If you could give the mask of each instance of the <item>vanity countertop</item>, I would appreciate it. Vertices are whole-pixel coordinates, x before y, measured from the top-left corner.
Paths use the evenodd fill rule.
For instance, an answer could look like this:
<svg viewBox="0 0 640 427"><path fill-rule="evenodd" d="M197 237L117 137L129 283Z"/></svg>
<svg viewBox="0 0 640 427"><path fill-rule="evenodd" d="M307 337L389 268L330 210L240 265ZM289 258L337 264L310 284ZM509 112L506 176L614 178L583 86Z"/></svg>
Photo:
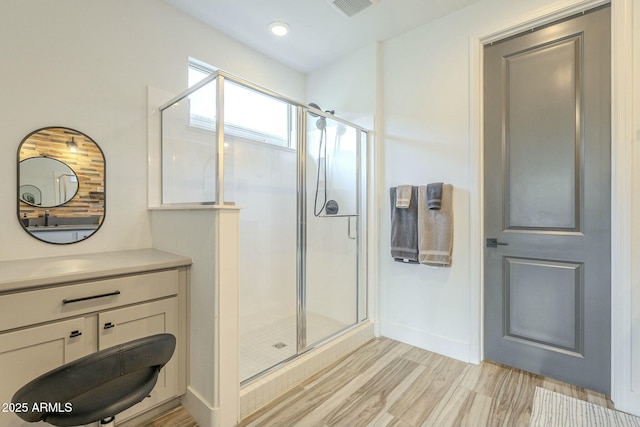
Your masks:
<svg viewBox="0 0 640 427"><path fill-rule="evenodd" d="M187 266L193 264L191 258L173 254L155 249L138 249L132 250L50 257L16 260L0 261L0 293L88 280L93 280L107 277Z"/></svg>

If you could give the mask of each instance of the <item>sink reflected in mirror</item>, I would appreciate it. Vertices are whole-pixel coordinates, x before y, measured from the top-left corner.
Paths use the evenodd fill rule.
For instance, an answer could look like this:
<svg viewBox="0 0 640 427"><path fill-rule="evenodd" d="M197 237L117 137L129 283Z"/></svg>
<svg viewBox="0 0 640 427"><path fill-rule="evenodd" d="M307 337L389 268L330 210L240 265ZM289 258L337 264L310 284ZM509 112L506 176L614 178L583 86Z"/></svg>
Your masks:
<svg viewBox="0 0 640 427"><path fill-rule="evenodd" d="M81 241L93 235L102 225L105 214L105 160L102 150L90 137L76 130L63 127L49 127L34 131L25 137L18 148L18 215L21 225L31 236L48 243L66 244Z"/></svg>

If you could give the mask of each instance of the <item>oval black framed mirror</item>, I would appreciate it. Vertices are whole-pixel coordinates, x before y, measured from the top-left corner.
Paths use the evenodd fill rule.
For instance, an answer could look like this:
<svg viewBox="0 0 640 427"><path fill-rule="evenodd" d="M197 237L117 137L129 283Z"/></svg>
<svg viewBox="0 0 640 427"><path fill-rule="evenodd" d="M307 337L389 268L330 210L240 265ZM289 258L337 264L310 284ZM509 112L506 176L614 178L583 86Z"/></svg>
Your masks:
<svg viewBox="0 0 640 427"><path fill-rule="evenodd" d="M18 148L18 192L17 203L18 217L23 228L32 236L44 242L59 244L67 244L79 242L93 235L102 225L106 213L105 192L105 162L104 155L97 143L87 135L74 129L63 127L45 127L30 133L23 139Z"/></svg>
<svg viewBox="0 0 640 427"><path fill-rule="evenodd" d="M19 197L21 201L33 206L45 208L57 207L63 205L73 199L78 190L78 178L74 171L65 163L57 159L44 156L39 157L32 157L21 161L19 167L20 180Z"/></svg>

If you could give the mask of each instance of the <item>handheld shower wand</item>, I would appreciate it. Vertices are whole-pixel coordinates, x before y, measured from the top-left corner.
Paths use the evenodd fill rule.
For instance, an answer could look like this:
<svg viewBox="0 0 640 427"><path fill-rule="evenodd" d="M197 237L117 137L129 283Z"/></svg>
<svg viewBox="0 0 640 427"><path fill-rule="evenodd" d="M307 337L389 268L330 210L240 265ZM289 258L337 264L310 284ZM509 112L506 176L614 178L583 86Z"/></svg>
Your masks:
<svg viewBox="0 0 640 427"><path fill-rule="evenodd" d="M314 216L319 217L325 208L327 201L327 152L326 129L326 118L310 111L309 114L313 117L319 117L316 122L316 126L320 132L318 148L318 158L314 204ZM320 186L320 181L321 169L323 172L324 185L322 206L318 209ZM311 103L308 105L321 111L321 109L316 103Z"/></svg>
<svg viewBox="0 0 640 427"><path fill-rule="evenodd" d="M316 179L316 184L314 204L314 216L319 217L325 207L327 202L327 152L326 129L326 119L322 116L316 123L316 125L320 131L318 151L318 159ZM321 169L323 172L324 192L322 205L318 210L318 200Z"/></svg>
<svg viewBox="0 0 640 427"><path fill-rule="evenodd" d="M318 164L316 178L316 185L314 203L314 216L319 217L324 210L327 215L335 215L338 211L338 203L334 200L328 200L327 191L327 162L328 164L327 150L328 140L327 142L326 118L310 111L309 114L314 117L319 117L316 122L316 126L320 133L318 148ZM340 124L336 131L336 139L334 149L339 139L346 131L346 127ZM319 203L320 183L321 172L323 176L323 194L322 205L318 208ZM321 111L317 104L311 103L308 105ZM326 113L334 115L335 111L327 109Z"/></svg>

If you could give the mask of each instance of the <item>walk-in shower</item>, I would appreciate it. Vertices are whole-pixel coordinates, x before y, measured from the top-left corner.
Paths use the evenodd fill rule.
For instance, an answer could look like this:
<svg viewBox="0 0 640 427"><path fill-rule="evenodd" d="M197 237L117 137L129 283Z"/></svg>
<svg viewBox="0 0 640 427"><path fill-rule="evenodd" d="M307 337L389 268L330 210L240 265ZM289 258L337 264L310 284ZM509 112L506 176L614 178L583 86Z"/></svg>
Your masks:
<svg viewBox="0 0 640 427"><path fill-rule="evenodd" d="M162 111L162 204L234 204L241 207L239 227L240 381L245 384L327 342L367 319L366 270L367 131L313 105L306 105L222 72L216 72L193 86L182 98Z"/></svg>

